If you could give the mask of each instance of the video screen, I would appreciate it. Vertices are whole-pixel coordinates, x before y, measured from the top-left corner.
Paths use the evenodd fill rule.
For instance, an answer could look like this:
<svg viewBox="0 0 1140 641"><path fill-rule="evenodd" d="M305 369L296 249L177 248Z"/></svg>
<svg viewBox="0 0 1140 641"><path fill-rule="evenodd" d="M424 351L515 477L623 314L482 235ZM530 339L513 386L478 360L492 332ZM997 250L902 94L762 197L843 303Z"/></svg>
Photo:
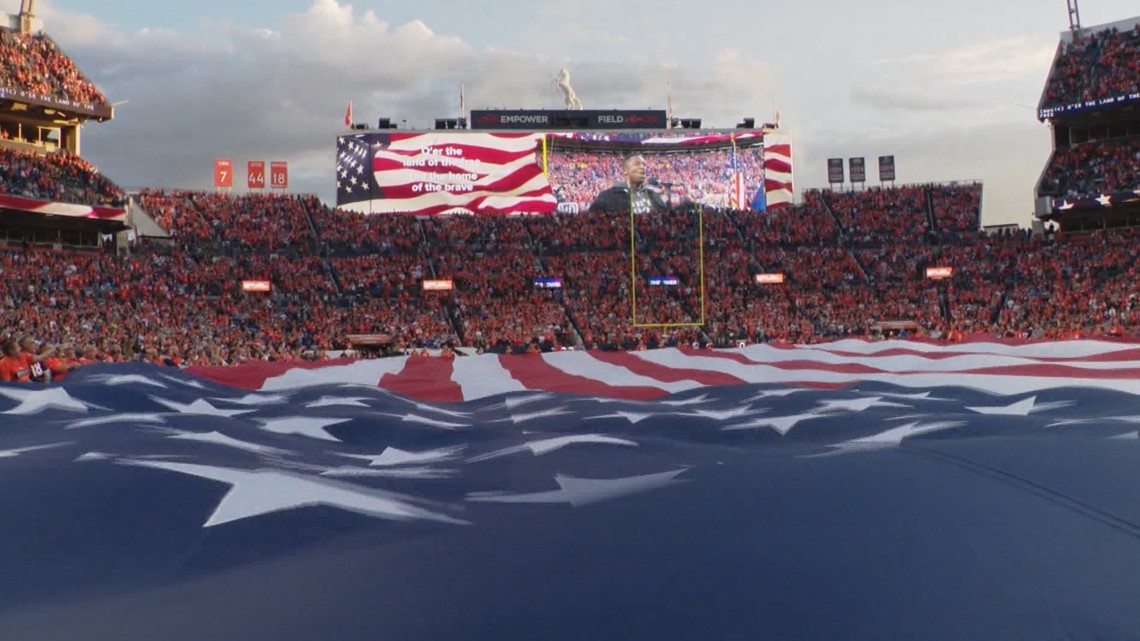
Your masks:
<svg viewBox="0 0 1140 641"><path fill-rule="evenodd" d="M419 215L493 213L506 214L578 213L591 210L642 213L696 205L720 208L764 210L763 136L758 132L705 132L683 131L537 133L483 132L396 133L374 132L339 136L337 152L337 206L364 213L407 213Z"/></svg>
<svg viewBox="0 0 1140 641"><path fill-rule="evenodd" d="M761 135L687 132L665 134L658 132L643 137L633 134L562 134L548 138L544 167L560 212L573 213L595 210L608 211L630 211L639 214L694 205L738 209L763 209L764 168Z"/></svg>

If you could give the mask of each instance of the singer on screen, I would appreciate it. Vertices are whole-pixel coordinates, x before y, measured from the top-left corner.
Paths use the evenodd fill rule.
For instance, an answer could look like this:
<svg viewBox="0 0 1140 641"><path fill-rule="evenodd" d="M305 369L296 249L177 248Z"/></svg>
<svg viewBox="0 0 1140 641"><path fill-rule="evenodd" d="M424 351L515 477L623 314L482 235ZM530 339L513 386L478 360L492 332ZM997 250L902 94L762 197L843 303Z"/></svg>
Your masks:
<svg viewBox="0 0 1140 641"><path fill-rule="evenodd" d="M615 212L626 212L632 210L634 214L645 214L667 210L668 206L660 190L646 183L647 164L643 156L636 154L625 158L622 165L623 180L618 182L598 195L590 206L590 211Z"/></svg>

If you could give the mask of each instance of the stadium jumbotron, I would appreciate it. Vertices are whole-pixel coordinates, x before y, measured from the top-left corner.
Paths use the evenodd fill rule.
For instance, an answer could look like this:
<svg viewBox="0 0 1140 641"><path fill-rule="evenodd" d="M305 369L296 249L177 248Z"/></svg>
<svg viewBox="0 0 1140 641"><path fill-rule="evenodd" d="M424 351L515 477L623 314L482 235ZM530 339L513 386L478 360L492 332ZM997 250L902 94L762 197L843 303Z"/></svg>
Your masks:
<svg viewBox="0 0 1140 641"><path fill-rule="evenodd" d="M670 84L663 109L593 104L597 66L547 77L555 99L528 109L468 109L462 84L458 109L421 128L389 115L360 122L350 101L342 123L324 123L327 162L317 174L333 197L295 190L315 173L301 160L244 159L239 148L210 149L212 184L163 185L92 160L82 134L93 127L101 159L135 150L113 132L132 112L115 113L114 67L40 21L30 0L0 28L0 476L11 489L0 503L15 525L0 535L0 639L179 638L402 638L1137 638L1137 487L1140 307L1136 241L1140 210L1140 17L1085 28L1074 0L1034 114L1052 138L1022 227L982 203L994 180L899 181L916 170L904 153L884 149L871 168L840 139L797 141L802 120L674 111ZM355 44L357 14L335 0L318 0L292 24L321 47L321 25ZM391 38L424 42L435 35L418 21ZM264 54L287 37L258 31ZM375 95L409 93L395 82Z"/></svg>

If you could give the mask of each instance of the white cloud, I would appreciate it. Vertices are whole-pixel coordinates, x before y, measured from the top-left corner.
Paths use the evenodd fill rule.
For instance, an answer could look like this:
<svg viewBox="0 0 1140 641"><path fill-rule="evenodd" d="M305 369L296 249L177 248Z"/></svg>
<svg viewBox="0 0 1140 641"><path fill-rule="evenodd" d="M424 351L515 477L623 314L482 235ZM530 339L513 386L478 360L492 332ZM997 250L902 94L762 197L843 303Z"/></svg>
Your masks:
<svg viewBox="0 0 1140 641"><path fill-rule="evenodd" d="M676 116L702 116L706 125L731 126L745 115L765 120L777 105L797 146L797 186L823 186L823 159L832 155L899 154L900 177L909 180L985 177L987 198L997 193L1023 223L1033 180L1047 157L1048 132L1035 122L1031 109L1012 110L1005 102L1035 103L1055 46L1039 38L1009 37L964 46L928 45L931 51L868 66L855 59L837 73L833 53L854 50L840 30L832 37L800 37L793 28L767 33L757 39L678 37L679 24L655 15L639 16L634 30L628 13L613 14L609 0L586 0L568 16L562 2L527 2L526 21L535 27L493 37L448 15L398 20L334 0L313 0L305 11L267 15L267 23L249 27L218 20L180 23L176 29L123 29L100 18L70 13L42 1L39 10L50 33L114 101L128 100L113 122L87 127L83 150L110 176L126 186L209 187L213 158L289 160L294 189L331 197L334 144L349 99L359 122L386 116L421 127L458 113L458 85L465 83L467 108L558 107L563 99L553 83L559 67L570 67L575 89L587 107L664 108L670 87ZM985 150L985 163L959 147L961 137ZM1000 137L1003 146L991 145L969 134L984 127L987 138ZM451 33L442 33L439 24L450 24ZM938 42L955 42L951 33Z"/></svg>
<svg viewBox="0 0 1140 641"><path fill-rule="evenodd" d="M100 20L44 7L51 33L113 101L127 100L112 123L90 126L85 133L85 150L110 177L129 187L149 185L208 187L214 157L229 157L240 164L246 159L289 160L296 189L331 196L335 134L341 130L345 105L352 99L357 121L370 122L381 116L407 121L408 126L430 126L435 117L457 116L459 82L465 83L467 107L557 107L562 101L552 79L567 61L502 48L475 49L461 38L435 32L422 20L393 24L335 0L314 0L306 12L284 14L276 28L242 28L226 23L204 25L201 31L183 32L148 29L129 35ZM723 124L747 114L731 113L727 105L763 105L771 78L766 63L728 49L717 56L712 67L701 69L643 55L618 62L570 63L576 90L589 107L641 108L663 106L671 82L677 110L711 119L723 113Z"/></svg>
<svg viewBox="0 0 1140 641"><path fill-rule="evenodd" d="M958 96L938 96L925 92L912 92L887 90L857 85L852 87L851 93L852 103L886 111L903 111L924 113L933 112L950 112L976 109L992 106L989 102Z"/></svg>
<svg viewBox="0 0 1140 641"><path fill-rule="evenodd" d="M1004 82L1029 76L1043 80L1056 49L1056 43L1023 37L1018 37L971 44L945 52L916 54L902 58L897 62L906 66L916 67L941 84L958 87L988 83ZM880 59L879 64L889 64L895 61Z"/></svg>

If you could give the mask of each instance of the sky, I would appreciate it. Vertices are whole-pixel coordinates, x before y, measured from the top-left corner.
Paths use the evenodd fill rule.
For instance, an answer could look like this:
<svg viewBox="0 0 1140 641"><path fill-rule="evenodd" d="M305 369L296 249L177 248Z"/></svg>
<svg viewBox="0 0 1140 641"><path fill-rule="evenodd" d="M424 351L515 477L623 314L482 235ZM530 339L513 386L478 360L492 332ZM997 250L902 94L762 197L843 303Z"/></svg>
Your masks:
<svg viewBox="0 0 1140 641"><path fill-rule="evenodd" d="M705 126L732 127L745 116L767 122L777 108L793 142L796 190L826 186L826 158L866 156L869 178L876 178L875 157L894 154L900 183L983 179L983 224L1030 224L1033 189L1051 150L1049 128L1036 120L1035 109L1068 14L1064 0L960 0L951 3L926 0L802 0L795 2L712 0L674 5L636 0L356 0L199 0L172 4L138 0L38 0L35 11L48 32L117 106L115 120L85 127L81 151L123 187L211 188L213 158L232 158L241 178L246 160L287 160L292 191L316 193L328 202L335 196L334 151L348 101L360 123L387 117L411 127L431 127L435 118L458 116L459 84L464 83L467 108L561 108L561 96L553 82L561 66L572 71L572 84L587 108L664 108L671 92L675 115L701 117ZM1080 7L1086 27L1138 15L1134 0L1090 0ZM16 14L20 0L0 0L0 10Z"/></svg>

